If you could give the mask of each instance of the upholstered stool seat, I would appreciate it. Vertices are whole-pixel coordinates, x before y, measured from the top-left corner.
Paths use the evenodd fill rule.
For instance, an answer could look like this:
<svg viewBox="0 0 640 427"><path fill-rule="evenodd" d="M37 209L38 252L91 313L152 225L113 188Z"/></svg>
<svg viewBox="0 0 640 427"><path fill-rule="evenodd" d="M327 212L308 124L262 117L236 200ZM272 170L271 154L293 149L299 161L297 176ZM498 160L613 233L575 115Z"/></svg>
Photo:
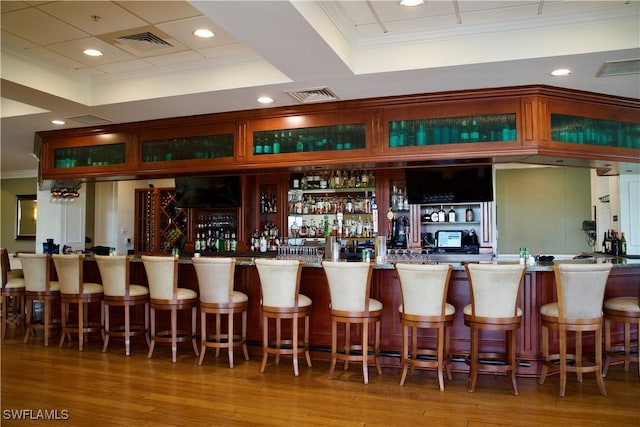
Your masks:
<svg viewBox="0 0 640 427"><path fill-rule="evenodd" d="M5 339L6 332L8 325L20 325L25 323L25 284L22 269L11 269L7 249L1 247L1 275L2 285L0 294L2 315L1 322L1 339Z"/></svg>
<svg viewBox="0 0 640 427"><path fill-rule="evenodd" d="M638 374L640 374L640 287L638 296L616 297L605 300L604 304L605 336L605 344L606 358L602 376L606 376L609 368L613 360L624 363L624 371L628 373L631 361L638 363ZM612 345L612 333L611 328L613 322L623 323L624 336L622 345ZM637 340L635 344L631 344L631 325L636 324L636 330ZM631 352L633 346L637 347L635 353Z"/></svg>
<svg viewBox="0 0 640 427"><path fill-rule="evenodd" d="M196 339L196 331L198 296L194 290L178 287L178 258L163 256L142 256L149 286L150 300L150 306L151 340L148 354L148 358L152 357L156 342L166 342L171 344L172 360L175 364L177 358L177 343L191 341L195 355L199 355ZM170 311L170 330L156 331L156 310L163 310ZM178 329L177 320L178 310L191 310L191 330Z"/></svg>
<svg viewBox="0 0 640 427"><path fill-rule="evenodd" d="M612 264L573 264L566 263L554 265L554 272L557 295L557 301L543 305L540 309L542 324L542 340L543 364L539 383L544 384L550 368L555 370L559 368L560 380L560 397L564 396L567 382L567 372L576 372L578 381L582 383L582 374L586 372L594 372L601 394L605 395L606 391L602 377L602 309L605 289L607 280ZM592 364L583 357L582 341L583 332L592 331L595 337L595 360ZM559 351L555 354L550 354L549 343L549 329L558 330ZM567 347L567 331L575 331L575 354L569 353ZM567 360L573 360L575 364L569 364Z"/></svg>
<svg viewBox="0 0 640 427"><path fill-rule="evenodd" d="M344 262L323 261L322 265L326 275L329 286L332 328L331 363L328 377L333 378L337 361L344 361L344 369L348 370L349 361L362 362L363 382L368 385L368 362L374 362L378 375L382 374L380 362L380 339L383 304L378 300L370 297L371 279L373 264L356 262L352 263ZM351 333L352 325L361 325L360 344L351 344ZM344 324L344 344L339 349L338 340L338 324ZM369 325L374 325L373 345L370 352Z"/></svg>
<svg viewBox="0 0 640 427"><path fill-rule="evenodd" d="M510 378L513 395L518 395L517 380L516 376L518 365L515 334L521 325L522 311L518 306L521 285L526 266L510 264L473 264L465 264L470 287L471 303L463 308L464 324L470 327L470 334L471 348L468 362L470 367L468 392L475 392L480 365L485 365L487 369L493 372L505 372ZM504 353L494 353L480 352L480 331L504 331L506 339L506 346ZM485 361L498 363L484 364Z"/></svg>
<svg viewBox="0 0 640 427"><path fill-rule="evenodd" d="M26 292L26 327L24 339L25 344L31 335L37 330L43 330L44 336L44 346L48 346L50 331L60 329L60 319L52 319L52 304L60 300L60 286L59 282L50 280L51 265L51 256L44 254L31 254L21 253L19 256L23 269ZM43 301L42 321L36 316L33 309L35 301Z"/></svg>
<svg viewBox="0 0 640 427"><path fill-rule="evenodd" d="M402 354L401 358L402 370L400 385L404 385L409 368L413 373L413 368L436 368L438 383L440 390L444 390L444 383L443 374L446 369L447 377L451 381L449 346L449 328L453 323L456 307L446 302L450 276L452 268L450 265L429 265L396 263L395 267L399 278L403 303L399 306L400 320L402 327ZM425 342L428 337L419 337L417 333L421 330L435 329L435 343L430 346L424 345L418 346L419 338ZM435 356L435 360L424 358L420 356ZM408 343L411 336L411 345Z"/></svg>
<svg viewBox="0 0 640 427"><path fill-rule="evenodd" d="M102 280L104 292L104 330L105 336L103 348L103 353L107 350L110 336L123 337L125 346L125 354L130 356L130 341L132 336L144 335L148 346L150 345L149 334L149 291L147 287L135 284L130 284L130 262L128 256L104 256L96 255L95 257ZM110 309L112 307L123 307L124 315L124 324L115 327L111 327L110 316ZM131 307L143 306L143 320L131 323Z"/></svg>
<svg viewBox="0 0 640 427"><path fill-rule="evenodd" d="M245 359L249 360L246 340L248 296L241 292L233 290L236 258L217 258L193 257L192 261L198 278L201 320L201 345L198 365L202 364L207 346L215 349L217 358L221 349L227 349L230 368L234 367L233 349L236 345L242 347ZM215 334L207 334L207 314L215 314ZM234 334L234 316L237 312L241 314L241 334ZM227 333L223 334L221 330L222 315L227 317Z"/></svg>
<svg viewBox="0 0 640 427"><path fill-rule="evenodd" d="M84 282L83 275L83 256L76 254L52 254L60 286L62 318L61 324L62 330L59 346L63 346L66 336L72 334L78 334L78 351L83 351L85 335L92 332L99 332L104 340L103 286L99 284L90 282ZM100 303L100 321L96 322L89 319L89 308L91 303ZM71 304L77 305L77 322L70 322L69 311Z"/></svg>
<svg viewBox="0 0 640 427"><path fill-rule="evenodd" d="M308 367L312 367L309 351L309 318L312 302L310 298L299 293L302 262L298 260L256 259L255 263L258 271L262 293L261 306L263 325L263 357L259 373L264 373L269 354L275 355L275 363L278 364L281 355L292 355L294 375L299 376L298 356L304 353ZM282 339L282 319L291 321L290 339ZM275 340L270 339L269 328L270 320L274 320L276 325ZM299 319L304 320L303 339L299 337Z"/></svg>

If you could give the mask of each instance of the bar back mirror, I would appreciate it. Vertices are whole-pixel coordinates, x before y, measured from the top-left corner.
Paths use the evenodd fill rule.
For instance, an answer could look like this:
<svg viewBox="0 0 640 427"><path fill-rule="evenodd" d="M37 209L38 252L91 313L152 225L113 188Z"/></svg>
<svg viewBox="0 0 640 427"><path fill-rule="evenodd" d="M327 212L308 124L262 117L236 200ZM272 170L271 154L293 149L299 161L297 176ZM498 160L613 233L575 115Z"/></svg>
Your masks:
<svg viewBox="0 0 640 427"><path fill-rule="evenodd" d="M16 195L16 209L17 207L16 216L16 240L35 240L36 236L37 210L37 198L35 194L31 195Z"/></svg>

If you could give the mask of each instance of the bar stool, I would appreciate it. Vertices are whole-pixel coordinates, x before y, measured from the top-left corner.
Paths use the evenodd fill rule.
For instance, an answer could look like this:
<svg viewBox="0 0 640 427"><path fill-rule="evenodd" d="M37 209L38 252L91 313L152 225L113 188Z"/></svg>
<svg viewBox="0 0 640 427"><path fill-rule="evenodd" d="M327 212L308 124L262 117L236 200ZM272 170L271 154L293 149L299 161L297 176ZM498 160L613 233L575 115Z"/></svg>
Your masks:
<svg viewBox="0 0 640 427"><path fill-rule="evenodd" d="M452 269L451 265L436 265L395 263L395 268L398 274L401 288L402 302L399 308L402 331L402 373L400 385L404 385L409 368L413 373L413 368L436 368L439 389L444 391L443 366L446 370L448 380L452 379L450 368L449 341L449 328L453 323L456 307L446 302L450 275ZM436 336L435 345L430 348L422 347L418 349L418 329L435 329ZM424 356L435 356L435 361L419 357ZM411 350L409 350L409 336L411 336Z"/></svg>
<svg viewBox="0 0 640 427"><path fill-rule="evenodd" d="M255 263L259 276L262 294L261 305L263 324L263 357L259 373L264 373L269 354L275 354L275 363L278 364L281 355L292 355L294 372L295 377L299 375L298 356L304 353L308 367L312 367L309 351L309 317L312 301L306 296L299 293L302 262L298 260L282 260L257 258ZM282 332L281 323L283 319L291 319L291 339L282 340ZM269 327L270 319L274 319L276 326L276 336L274 342L269 341ZM304 319L303 340L299 339L299 319Z"/></svg>
<svg viewBox="0 0 640 427"><path fill-rule="evenodd" d="M11 270L7 248L0 248L1 277L2 283L0 296L1 298L0 303L2 308L1 327L1 339L5 340L6 331L9 324L16 325L25 324L25 315L24 311L25 303L25 284L21 269Z"/></svg>
<svg viewBox="0 0 640 427"><path fill-rule="evenodd" d="M63 346L67 334L78 333L79 351L83 351L85 335L92 332L100 332L102 340L104 340L103 286L98 283L84 282L83 275L83 256L78 254L52 254L60 286L61 300L61 325L62 329L59 347ZM89 304L100 302L100 322L90 322L88 316ZM71 323L69 317L69 309L71 304L77 304L78 323Z"/></svg>
<svg viewBox="0 0 640 427"><path fill-rule="evenodd" d="M166 256L142 256L143 261L149 285L150 301L151 340L148 357L152 357L156 342L171 342L172 362L176 363L177 349L177 342L191 341L196 356L199 355L196 339L196 314L198 302L198 297L196 292L190 289L178 287L178 258ZM156 331L156 310L170 311L171 319L170 330ZM177 328L177 311L191 309L191 331Z"/></svg>
<svg viewBox="0 0 640 427"><path fill-rule="evenodd" d="M559 394L562 398L565 394L567 376L567 372L576 372L578 381L582 383L582 373L594 371L601 395L607 395L602 376L602 328L603 318L602 309L606 284L612 264L598 263L600 264L556 264L554 268L557 296L557 302L545 304L540 309L542 321L542 338L543 364L539 383L544 384L550 367L555 369L559 360L560 388ZM593 331L595 335L595 362L584 365L582 342L583 331ZM559 344L559 354L549 354L549 328L558 330ZM567 331L575 331L575 354L569 354L567 348ZM567 364L569 358L575 361L575 366Z"/></svg>
<svg viewBox="0 0 640 427"><path fill-rule="evenodd" d="M215 258L193 257L192 261L198 278L201 320L201 345L198 365L202 364L207 347L216 348L216 357L218 357L221 349L226 348L228 352L229 364L230 368L234 368L234 361L233 348L240 345L243 349L245 360L249 360L246 342L246 331L248 298L246 294L234 290L234 279L236 258ZM207 314L215 314L216 331L212 336L207 335ZM241 313L241 335L234 335L234 317L235 313ZM227 334L221 334L221 322L223 314L227 316Z"/></svg>
<svg viewBox="0 0 640 427"><path fill-rule="evenodd" d="M332 360L328 377L332 379L337 361L338 359L344 361L344 369L347 370L349 361L362 362L364 384L368 384L368 364L371 360L376 366L378 375L382 374L380 363L380 339L381 319L383 307L381 302L370 297L371 277L373 264L357 262L350 263L344 262L323 261L322 265L328 280L330 295L332 331L331 358ZM361 329L360 344L351 344L351 328L353 324L362 325ZM344 324L345 332L342 350L338 349L338 323ZM374 324L375 328L372 352L369 350L369 324Z"/></svg>
<svg viewBox="0 0 640 427"><path fill-rule="evenodd" d="M638 363L638 374L640 374L640 286L639 288L638 297L616 297L605 300L604 305L605 339L605 346L606 358L603 371L605 377L613 358L624 363L624 371L629 372L630 361ZM611 339L611 322L621 322L624 326L624 341L623 345L612 346ZM631 324L635 324L638 326L637 331L636 353L632 354L631 333Z"/></svg>
<svg viewBox="0 0 640 427"><path fill-rule="evenodd" d="M26 292L26 328L23 342L26 344L31 334L35 334L35 330L43 330L44 338L44 346L48 346L49 341L50 331L60 329L60 319L52 319L52 303L60 300L60 286L59 282L50 280L50 272L51 256L44 254L30 254L22 253L18 255L22 265ZM43 301L42 322L38 319L33 310L33 303L36 301Z"/></svg>
<svg viewBox="0 0 640 427"><path fill-rule="evenodd" d="M470 287L471 303L463 308L464 324L470 328L471 349L468 362L470 367L468 392L475 392L480 364L488 364L493 372L504 372L510 377L513 395L518 395L516 374L518 363L516 356L516 339L515 332L520 327L522 316L522 311L518 306L520 289L526 266L509 264L502 265L496 264L465 264ZM504 331L506 338L506 347L504 353L480 353L479 348L480 330L487 331Z"/></svg>
<svg viewBox="0 0 640 427"><path fill-rule="evenodd" d="M94 255L101 276L104 292L104 337L103 353L107 350L110 336L123 337L125 346L125 355L130 356L130 340L132 336L144 335L149 348L150 343L149 336L149 291L147 287L130 283L130 261L128 256L108 256ZM112 329L110 322L110 306L124 307L124 324ZM131 307L144 306L144 318L141 324L137 323L131 324L130 315Z"/></svg>

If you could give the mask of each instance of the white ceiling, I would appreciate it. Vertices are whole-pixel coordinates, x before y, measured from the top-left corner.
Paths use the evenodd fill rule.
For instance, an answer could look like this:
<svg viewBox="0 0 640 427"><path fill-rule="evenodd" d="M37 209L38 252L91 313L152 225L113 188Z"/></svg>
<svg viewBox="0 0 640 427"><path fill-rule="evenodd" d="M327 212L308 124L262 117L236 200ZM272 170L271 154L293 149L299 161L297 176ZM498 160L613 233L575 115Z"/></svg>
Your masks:
<svg viewBox="0 0 640 427"><path fill-rule="evenodd" d="M38 164L32 153L34 132L57 128L49 122L55 118L67 119L67 128L87 126L71 117L94 116L115 123L259 108L255 98L267 94L275 99L274 107L300 103L286 92L327 87L342 100L417 93L534 84L543 84L640 99L640 73L599 76L605 62L640 59L640 1L564 1L534 0L503 1L431 0L416 8L403 8L396 1L2 1L1 136L1 172L3 177L33 175ZM151 43L131 47L115 40L120 36L149 32L172 44L167 48ZM193 29L207 26L216 36L206 41L192 36ZM574 72L563 80L549 76L551 70L560 67L569 68ZM92 59L81 53L87 47L102 49L104 56Z"/></svg>

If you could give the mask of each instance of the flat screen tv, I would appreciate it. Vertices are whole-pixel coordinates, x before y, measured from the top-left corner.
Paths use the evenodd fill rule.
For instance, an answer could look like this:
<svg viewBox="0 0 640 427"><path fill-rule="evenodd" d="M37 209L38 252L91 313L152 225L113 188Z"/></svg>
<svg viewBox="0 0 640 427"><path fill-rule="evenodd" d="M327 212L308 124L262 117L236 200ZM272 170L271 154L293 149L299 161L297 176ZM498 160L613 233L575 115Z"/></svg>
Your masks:
<svg viewBox="0 0 640 427"><path fill-rule="evenodd" d="M179 177L175 179L176 203L177 207L182 208L233 208L241 206L241 185L239 176L218 176L214 177Z"/></svg>
<svg viewBox="0 0 640 427"><path fill-rule="evenodd" d="M457 166L414 168L406 169L406 180L407 196L410 204L455 203L486 202L493 201L493 171L491 165L476 165L472 166Z"/></svg>

